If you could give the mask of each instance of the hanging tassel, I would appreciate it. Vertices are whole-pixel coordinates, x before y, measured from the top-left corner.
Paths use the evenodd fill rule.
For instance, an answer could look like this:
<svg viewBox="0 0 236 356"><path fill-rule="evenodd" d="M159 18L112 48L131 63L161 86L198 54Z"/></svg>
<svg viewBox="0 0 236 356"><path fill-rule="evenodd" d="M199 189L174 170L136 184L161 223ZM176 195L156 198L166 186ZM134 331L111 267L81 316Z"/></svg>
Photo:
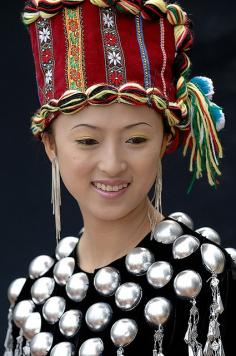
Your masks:
<svg viewBox="0 0 236 356"><path fill-rule="evenodd" d="M31 341L27 340L26 344L23 348L23 356L30 356L31 352L30 351L30 342Z"/></svg>
<svg viewBox="0 0 236 356"><path fill-rule="evenodd" d="M154 335L154 343L153 356L164 356L163 351L162 345L164 336L164 330L162 326L160 324L158 331L157 329ZM158 346L158 351L157 349Z"/></svg>
<svg viewBox="0 0 236 356"><path fill-rule="evenodd" d="M202 356L202 346L197 340L198 334L197 330L197 326L199 321L199 313L198 309L196 305L196 301L197 300L193 299L191 300L192 306L190 310L190 314L188 323L188 327L186 332L184 340L185 340L186 344L188 344L188 356Z"/></svg>
<svg viewBox="0 0 236 356"><path fill-rule="evenodd" d="M219 325L218 318L219 314L223 313L224 309L219 289L219 281L216 274L212 274L210 285L211 286L212 294L213 301L210 307L210 318L208 331L207 340L204 349L203 356L225 356L225 354L221 338L220 327L220 323Z"/></svg>
<svg viewBox="0 0 236 356"><path fill-rule="evenodd" d="M4 356L13 356L13 343L12 326L13 308L13 306L10 306L8 314L8 327L4 344L5 349Z"/></svg>
<svg viewBox="0 0 236 356"><path fill-rule="evenodd" d="M22 356L23 354L23 339L24 341L23 336L23 331L24 330L20 329L19 336L16 338L17 342L14 354L14 356Z"/></svg>
<svg viewBox="0 0 236 356"><path fill-rule="evenodd" d="M193 180L201 178L205 171L207 175L209 184L212 186L217 186L217 176L221 175L219 168L219 159L223 157L223 150L218 137L217 130L224 126L224 119L222 110L210 101L207 96L214 92L213 91L211 83L204 79L198 80L197 81L195 76L191 81L187 83L188 96L185 102L188 110L188 114L190 117L190 125L191 129L186 139L183 154L185 156L189 147L191 147L190 162L189 170L194 174Z"/></svg>
<svg viewBox="0 0 236 356"><path fill-rule="evenodd" d="M121 346L117 351L117 356L123 356L124 354L124 350Z"/></svg>

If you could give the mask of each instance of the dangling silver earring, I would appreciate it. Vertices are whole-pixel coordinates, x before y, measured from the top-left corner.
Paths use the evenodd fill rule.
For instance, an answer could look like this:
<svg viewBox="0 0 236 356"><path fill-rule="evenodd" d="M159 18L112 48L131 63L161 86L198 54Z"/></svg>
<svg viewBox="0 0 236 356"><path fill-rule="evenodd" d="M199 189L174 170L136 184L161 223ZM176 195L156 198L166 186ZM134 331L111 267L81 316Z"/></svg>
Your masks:
<svg viewBox="0 0 236 356"><path fill-rule="evenodd" d="M154 234L155 228L158 222L158 217L159 219L160 214L162 214L162 163L160 158L158 161L157 172L157 174L155 182L154 193L152 200L151 198L151 202L152 204L154 200L154 204L155 212L152 217L149 209L148 214L150 223L151 231L152 229L151 238L152 239Z"/></svg>
<svg viewBox="0 0 236 356"><path fill-rule="evenodd" d="M60 213L61 199L60 178L60 174L58 160L56 155L52 161L52 185L51 198L51 202L53 206L53 213L55 217L56 240L57 242L58 243L60 239L61 225Z"/></svg>

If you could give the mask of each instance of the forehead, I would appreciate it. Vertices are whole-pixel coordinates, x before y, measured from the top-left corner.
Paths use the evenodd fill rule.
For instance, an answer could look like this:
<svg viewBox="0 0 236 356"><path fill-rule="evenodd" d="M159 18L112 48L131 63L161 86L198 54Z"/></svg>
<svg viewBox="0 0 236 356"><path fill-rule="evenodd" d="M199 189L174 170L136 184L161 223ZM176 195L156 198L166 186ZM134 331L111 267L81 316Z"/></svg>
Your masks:
<svg viewBox="0 0 236 356"><path fill-rule="evenodd" d="M69 115L61 114L55 121L55 128L60 127L71 129L75 126L81 124L87 124L95 126L101 129L107 130L112 129L121 129L139 122L144 122L154 127L162 125L161 115L152 109L146 106L139 106L131 105L120 103L114 103L114 104L107 106L100 105L94 106L89 105L79 112L75 114ZM148 127L148 125L142 125L142 127ZM87 127L85 126L77 126L80 127Z"/></svg>

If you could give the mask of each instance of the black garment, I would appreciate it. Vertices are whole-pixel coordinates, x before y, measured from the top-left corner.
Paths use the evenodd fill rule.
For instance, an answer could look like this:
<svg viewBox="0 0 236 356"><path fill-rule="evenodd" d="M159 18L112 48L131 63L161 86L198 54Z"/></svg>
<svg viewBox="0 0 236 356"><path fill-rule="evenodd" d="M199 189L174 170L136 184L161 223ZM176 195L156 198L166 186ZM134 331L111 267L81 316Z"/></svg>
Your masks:
<svg viewBox="0 0 236 356"><path fill-rule="evenodd" d="M132 311L122 311L115 305L114 295L107 297L100 295L96 290L93 284L94 273L86 273L89 279L89 287L86 298L81 302L74 302L67 295L65 288L56 284L52 296L63 296L66 300L66 311L70 309L79 309L83 314L83 319L81 328L73 338L67 339L59 332L58 322L52 326L46 322L42 315L42 331L47 331L53 333L53 346L58 343L64 341L68 341L75 344L77 356L80 345L86 340L90 338L98 337L102 339L105 347L103 356L115 356L117 348L113 344L110 337L110 329L114 322L122 318L130 318L135 320L138 325L138 334L132 343L123 349L126 356L136 356L140 355L153 356L153 337L155 329L147 323L144 317L144 308L147 302L151 299L158 296L162 296L170 300L172 305L172 310L171 315L168 321L164 326L164 333L163 352L165 356L173 356L188 355L188 349L184 339L188 324L189 312L192 304L187 300L183 300L176 296L173 286L173 281L175 276L180 272L187 269L193 270L197 272L201 275L203 283L202 289L196 300L200 315L198 327L198 341L205 345L208 330L209 320L209 308L212 302L212 296L209 279L211 275L203 264L201 254L200 247L191 255L183 259L177 260L173 258L172 251L172 244L162 244L154 240L150 240L150 232L137 246L148 248L155 256L155 261L167 261L172 265L174 272L173 276L170 282L162 288L158 289L153 288L147 281L146 274L141 276L135 276L128 272L125 265L125 257L120 258L109 265L119 270L121 277L121 283L130 282L134 282L138 284L142 287L143 294L140 303ZM225 310L219 317L221 334L226 356L234 356L233 345L234 343L235 331L232 327L232 321L236 322L236 288L235 275L230 256L223 250L226 258L226 262L224 272L218 276L220 282L219 286L222 299ZM84 317L87 310L91 305L98 302L104 302L110 304L113 314L111 322L104 331L95 333L90 330L87 326ZM28 278L17 301L31 299L30 288L35 281ZM183 234L189 234L198 238L201 244L207 242L213 243L204 237L193 231L181 223L179 223L183 229ZM70 256L74 257L76 262L74 273L81 272L77 262L76 247ZM14 324L13 329L14 341L16 344L16 338L19 334L19 330ZM44 276L53 277L53 266ZM42 306L36 305L35 311L41 312Z"/></svg>

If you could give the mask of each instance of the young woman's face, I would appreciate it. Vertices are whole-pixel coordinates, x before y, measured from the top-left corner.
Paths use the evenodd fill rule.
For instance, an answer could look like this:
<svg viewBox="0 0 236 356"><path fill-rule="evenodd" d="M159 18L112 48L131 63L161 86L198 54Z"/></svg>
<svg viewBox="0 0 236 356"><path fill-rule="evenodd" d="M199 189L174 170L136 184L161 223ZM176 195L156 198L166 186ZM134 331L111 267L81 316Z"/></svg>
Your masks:
<svg viewBox="0 0 236 356"><path fill-rule="evenodd" d="M115 220L125 216L143 203L155 180L157 172L158 162L164 142L163 137L163 125L161 117L154 110L144 106L134 106L117 103L109 106L88 106L77 114L69 115L61 114L53 124L53 139L51 143L47 135L44 136L44 144L51 160L56 153L58 160L62 179L67 189L77 201L83 214L90 214L103 220Z"/></svg>

